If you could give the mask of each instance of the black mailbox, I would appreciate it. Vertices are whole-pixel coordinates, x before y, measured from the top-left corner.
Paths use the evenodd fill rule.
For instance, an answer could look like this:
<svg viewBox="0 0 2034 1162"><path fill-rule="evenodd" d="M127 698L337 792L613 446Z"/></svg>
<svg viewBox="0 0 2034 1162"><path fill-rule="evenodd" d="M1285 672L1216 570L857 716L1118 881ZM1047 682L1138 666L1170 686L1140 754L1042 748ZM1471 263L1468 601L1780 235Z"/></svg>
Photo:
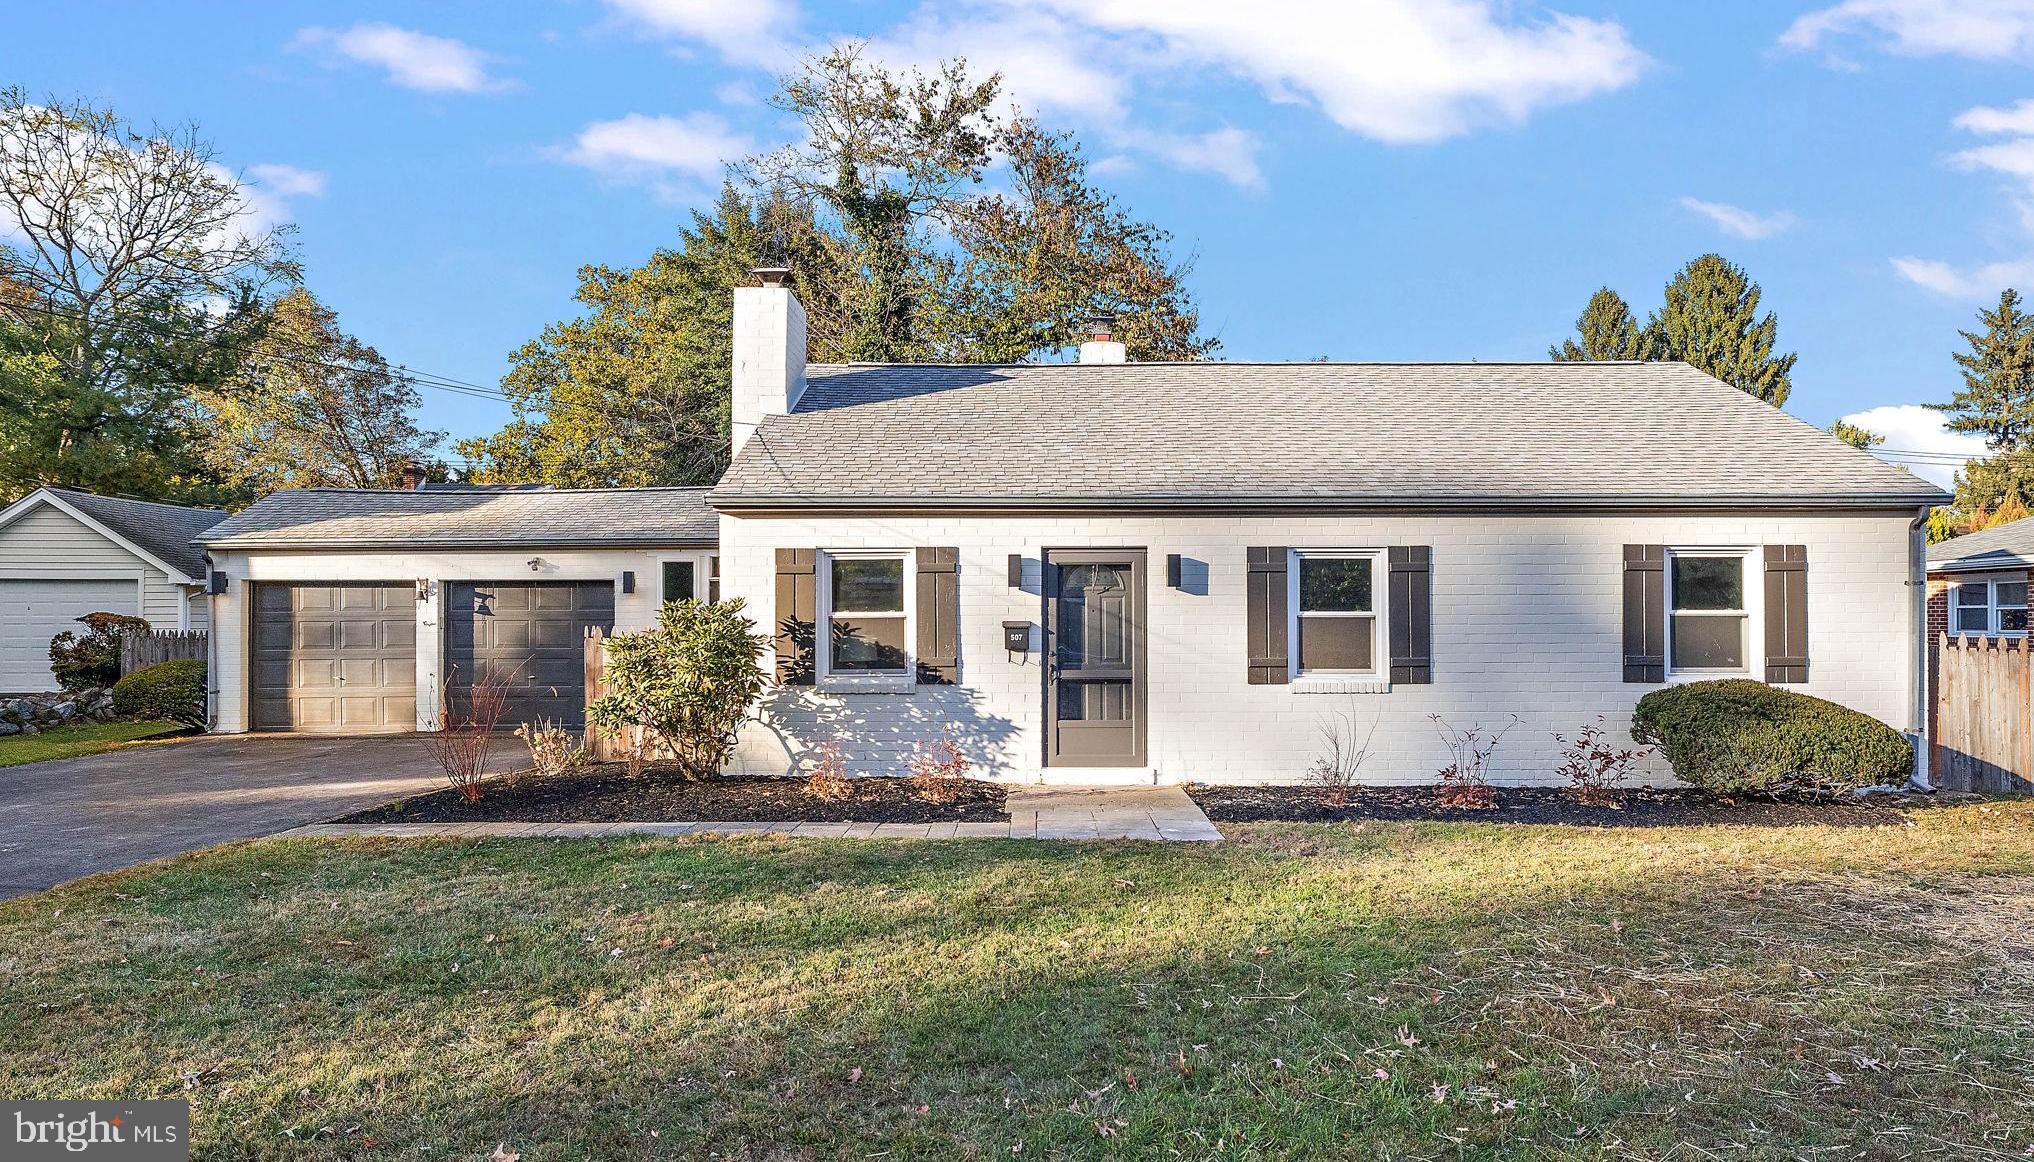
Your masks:
<svg viewBox="0 0 2034 1162"><path fill-rule="evenodd" d="M1027 621L1004 621L1003 628L1006 651L1021 653L1029 652L1031 640L1031 623Z"/></svg>

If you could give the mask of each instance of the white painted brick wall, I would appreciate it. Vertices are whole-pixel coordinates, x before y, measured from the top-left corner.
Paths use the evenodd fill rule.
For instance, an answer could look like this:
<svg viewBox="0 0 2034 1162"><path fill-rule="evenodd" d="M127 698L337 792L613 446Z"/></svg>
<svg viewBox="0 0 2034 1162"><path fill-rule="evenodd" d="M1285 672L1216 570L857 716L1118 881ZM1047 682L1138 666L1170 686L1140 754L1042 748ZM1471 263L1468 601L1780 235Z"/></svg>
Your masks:
<svg viewBox="0 0 2034 1162"><path fill-rule="evenodd" d="M779 547L834 549L957 545L960 550L961 683L903 694L832 695L803 687L769 694L733 765L740 772L783 773L812 745L836 737L863 773L902 773L916 744L952 725L983 774L1017 782L1042 778L1040 655L1007 656L1000 643L1003 620L1041 620L1036 563L1043 548L1140 547L1148 550L1149 778L1235 783L1296 781L1318 752L1318 725L1329 709L1353 709L1364 727L1376 716L1376 753L1365 780L1388 784L1428 783L1447 760L1430 714L1460 726L1501 727L1513 713L1524 719L1498 750L1495 773L1506 783L1552 782L1557 731L1571 732L1603 714L1621 738L1636 700L1653 687L1621 682L1622 545L1632 543L1707 546L1805 544L1808 552L1811 683L1792 688L1847 704L1910 731L1915 629L1907 515L1695 515L1245 517L1241 516L722 518L723 593L746 598L759 626L774 625L774 550ZM1248 545L1354 546L1432 545L1434 684L1363 695L1325 695L1245 682L1245 552ZM1206 595L1165 587L1164 558L1170 552L1207 564ZM1024 590L1008 588L1006 561L1012 552L1028 559ZM1762 585L1755 556L1746 582ZM1763 640L1753 626L1755 664ZM1656 759L1648 774L1668 777Z"/></svg>

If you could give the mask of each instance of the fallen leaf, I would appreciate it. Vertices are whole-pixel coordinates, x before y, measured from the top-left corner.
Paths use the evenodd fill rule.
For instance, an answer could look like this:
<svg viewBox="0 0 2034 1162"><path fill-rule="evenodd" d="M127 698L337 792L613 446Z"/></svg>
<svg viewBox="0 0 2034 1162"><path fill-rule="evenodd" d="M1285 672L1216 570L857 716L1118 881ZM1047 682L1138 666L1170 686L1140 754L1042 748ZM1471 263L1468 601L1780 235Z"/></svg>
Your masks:
<svg viewBox="0 0 2034 1162"><path fill-rule="evenodd" d="M857 1066L851 1069L848 1075L848 1081L852 1084L859 1083L863 1075L863 1071L861 1067Z"/></svg>
<svg viewBox="0 0 2034 1162"><path fill-rule="evenodd" d="M489 1157L488 1162L520 1162L520 1153L509 1151L505 1143L501 1143Z"/></svg>

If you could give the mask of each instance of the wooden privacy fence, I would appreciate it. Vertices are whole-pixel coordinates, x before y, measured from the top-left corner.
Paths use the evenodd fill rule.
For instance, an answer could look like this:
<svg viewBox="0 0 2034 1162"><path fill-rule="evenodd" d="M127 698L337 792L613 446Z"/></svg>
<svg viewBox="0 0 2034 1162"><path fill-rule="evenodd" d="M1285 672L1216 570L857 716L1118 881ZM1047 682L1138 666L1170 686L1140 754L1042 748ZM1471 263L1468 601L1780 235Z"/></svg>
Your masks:
<svg viewBox="0 0 2034 1162"><path fill-rule="evenodd" d="M605 676L606 644L609 634L598 627L587 627L584 638L583 673L585 700L588 704L608 692ZM640 728L632 727L616 732L602 730L589 719L584 724L584 741L594 761L621 761L625 759L634 741L640 734ZM671 757L667 748L660 745L645 757L654 758Z"/></svg>
<svg viewBox="0 0 2034 1162"><path fill-rule="evenodd" d="M1937 725L1930 769L1932 781L1945 790L2034 791L2034 688L2030 688L2030 657L2026 639L1944 636L1938 647Z"/></svg>
<svg viewBox="0 0 2034 1162"><path fill-rule="evenodd" d="M157 631L144 634L130 634L123 638L120 671L123 675L159 662L182 660L206 660L208 636L205 631Z"/></svg>

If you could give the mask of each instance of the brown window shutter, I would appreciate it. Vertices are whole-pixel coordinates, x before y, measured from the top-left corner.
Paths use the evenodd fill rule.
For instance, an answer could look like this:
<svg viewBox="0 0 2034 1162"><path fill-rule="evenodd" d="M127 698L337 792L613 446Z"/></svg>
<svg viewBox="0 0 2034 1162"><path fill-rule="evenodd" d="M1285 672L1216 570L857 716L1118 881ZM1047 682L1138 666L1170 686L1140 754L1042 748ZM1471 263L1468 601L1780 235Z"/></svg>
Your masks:
<svg viewBox="0 0 2034 1162"><path fill-rule="evenodd" d="M1393 546L1388 549L1389 587L1389 640L1390 678L1393 683L1432 684L1431 613L1431 546Z"/></svg>
<svg viewBox="0 0 2034 1162"><path fill-rule="evenodd" d="M1764 599L1766 682L1780 684L1795 684L1808 682L1807 566L1805 545L1766 545L1764 549Z"/></svg>
<svg viewBox="0 0 2034 1162"><path fill-rule="evenodd" d="M1629 683L1659 683L1665 681L1666 625L1665 547L1660 545L1625 545L1623 571L1623 681Z"/></svg>
<svg viewBox="0 0 2034 1162"><path fill-rule="evenodd" d="M958 676L958 575L957 571L958 549L954 547L919 547L915 553L916 581L916 640L918 684L956 684Z"/></svg>
<svg viewBox="0 0 2034 1162"><path fill-rule="evenodd" d="M815 675L816 609L815 574L817 553L815 549L778 548L775 555L776 569L775 612L778 626L775 644L777 680L782 685L811 685Z"/></svg>
<svg viewBox="0 0 2034 1162"><path fill-rule="evenodd" d="M1246 596L1248 624L1247 638L1248 684L1288 684L1290 680L1288 655L1288 567L1289 549L1285 547L1249 547L1248 553Z"/></svg>

